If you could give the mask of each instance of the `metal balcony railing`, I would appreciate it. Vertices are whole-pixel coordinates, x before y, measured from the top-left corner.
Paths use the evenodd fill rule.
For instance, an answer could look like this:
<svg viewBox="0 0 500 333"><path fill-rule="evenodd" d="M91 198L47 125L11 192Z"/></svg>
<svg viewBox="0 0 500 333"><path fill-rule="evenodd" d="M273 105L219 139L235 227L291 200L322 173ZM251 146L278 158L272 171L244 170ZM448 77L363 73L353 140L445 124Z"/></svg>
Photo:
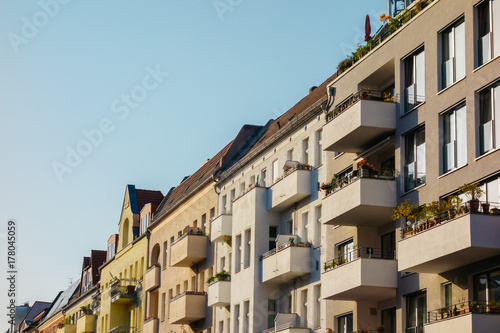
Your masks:
<svg viewBox="0 0 500 333"><path fill-rule="evenodd" d="M266 252L261 256L261 260L262 260L271 256L290 247L311 247L311 243L307 242L301 242L289 241L285 243L280 245L276 248Z"/></svg>
<svg viewBox="0 0 500 333"><path fill-rule="evenodd" d="M451 208L433 214L429 213L425 214L425 216L421 216L414 222L407 221L407 226L401 228L401 238L403 239L408 237L449 222L455 219L468 214L491 214L490 211L492 209L496 210L500 207L499 203L480 201L480 203L477 211L472 211L467 202L461 203Z"/></svg>
<svg viewBox="0 0 500 333"><path fill-rule="evenodd" d="M395 251L382 250L377 248L367 247L361 247L348 252L324 263L324 270L328 271L337 267L348 263L360 258L379 259L384 259L391 260L395 259Z"/></svg>
<svg viewBox="0 0 500 333"><path fill-rule="evenodd" d="M359 169L351 172L333 182L329 184L324 188L326 197L338 191L356 181L362 178L370 178L384 180L396 180L396 172L393 170L384 170L376 171L364 169Z"/></svg>
<svg viewBox="0 0 500 333"><path fill-rule="evenodd" d="M451 305L452 306L445 307L427 312L427 318L426 322L429 324L437 321L454 317L464 314L469 313L493 314L500 315L500 300L494 301L493 300L488 302L484 301L466 301Z"/></svg>
<svg viewBox="0 0 500 333"><path fill-rule="evenodd" d="M170 301L171 302L172 302L187 295L196 295L205 296L206 294L206 292L188 291L186 291L176 296L171 298Z"/></svg>

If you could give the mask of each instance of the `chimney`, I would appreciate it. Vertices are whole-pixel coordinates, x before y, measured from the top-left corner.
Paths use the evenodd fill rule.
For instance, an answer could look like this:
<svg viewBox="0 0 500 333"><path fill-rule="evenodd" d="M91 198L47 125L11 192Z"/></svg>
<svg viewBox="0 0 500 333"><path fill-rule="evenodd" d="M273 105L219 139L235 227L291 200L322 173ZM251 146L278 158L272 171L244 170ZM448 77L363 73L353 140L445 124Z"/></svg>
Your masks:
<svg viewBox="0 0 500 333"><path fill-rule="evenodd" d="M309 89L309 93L311 93L313 91L317 88L317 86L313 86Z"/></svg>

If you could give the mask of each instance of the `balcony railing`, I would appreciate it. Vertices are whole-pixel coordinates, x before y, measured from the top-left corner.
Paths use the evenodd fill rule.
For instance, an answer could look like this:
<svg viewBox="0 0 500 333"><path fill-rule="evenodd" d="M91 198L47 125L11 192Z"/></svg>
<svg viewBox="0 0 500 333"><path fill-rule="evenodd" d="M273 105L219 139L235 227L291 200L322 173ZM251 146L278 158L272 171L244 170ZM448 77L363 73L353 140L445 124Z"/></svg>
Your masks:
<svg viewBox="0 0 500 333"><path fill-rule="evenodd" d="M116 280L112 283L110 287L110 291L111 303L116 302L121 299L125 300L131 300L136 298L135 284L135 280L122 279L120 280Z"/></svg>
<svg viewBox="0 0 500 333"><path fill-rule="evenodd" d="M343 177L338 179L334 182L330 184L326 184L324 188L326 197L338 191L356 181L362 178L370 178L384 180L395 180L396 176L396 172L393 170L386 170L374 171L366 169L360 169L352 171Z"/></svg>
<svg viewBox="0 0 500 333"><path fill-rule="evenodd" d="M233 203L242 197L253 189L256 188L267 188L264 186L259 185L261 184L251 184L238 196L234 199L232 201Z"/></svg>
<svg viewBox="0 0 500 333"><path fill-rule="evenodd" d="M186 291L176 296L171 298L170 301L171 302L172 302L183 297L187 295L198 295L202 296L206 295L206 292L188 291Z"/></svg>
<svg viewBox="0 0 500 333"><path fill-rule="evenodd" d="M343 101L336 106L333 111L329 112L326 117L326 123L327 123L334 119L347 110L353 105L362 100L372 100L386 102L394 102L395 98L391 93L383 95L385 94L383 92L366 89L362 89L357 92L353 94Z"/></svg>
<svg viewBox="0 0 500 333"><path fill-rule="evenodd" d="M446 307L430 311L427 314L427 324L429 324L437 321L454 317L464 314L469 313L492 314L500 315L500 300L498 301L467 301L459 303Z"/></svg>
<svg viewBox="0 0 500 333"><path fill-rule="evenodd" d="M220 211L218 215L216 216L211 217L210 220L212 222L218 218L222 216L232 216L232 212L228 209L222 209L224 210Z"/></svg>
<svg viewBox="0 0 500 333"><path fill-rule="evenodd" d="M262 260L271 256L290 247L311 247L311 243L307 242L294 242L290 241L288 242L280 245L276 248L266 252L261 256L261 260Z"/></svg>
<svg viewBox="0 0 500 333"><path fill-rule="evenodd" d="M471 212L467 202L458 205L435 214L427 214L427 216L420 218L415 222L407 222L407 226L401 229L401 238L403 239L413 235L415 235L426 230L442 225L467 214L490 214L491 210L496 214L500 213L499 209L500 205L499 203L485 202L483 200L480 204L477 212Z"/></svg>
<svg viewBox="0 0 500 333"><path fill-rule="evenodd" d="M135 327L121 326L117 326L113 328L112 328L107 332L109 333L129 333L135 330Z"/></svg>
<svg viewBox="0 0 500 333"><path fill-rule="evenodd" d="M230 282L231 280L231 276L229 275L225 276L223 276L215 277L208 282L208 284L209 286L216 283L220 281L225 281Z"/></svg>
<svg viewBox="0 0 500 333"><path fill-rule="evenodd" d="M189 235L202 236L206 236L204 231L200 229L194 230L194 228L190 228L189 230L184 233L170 244L173 245L183 239Z"/></svg>
<svg viewBox="0 0 500 333"><path fill-rule="evenodd" d="M386 259L390 260L395 259L395 255L394 251L384 251L380 249L369 247L361 247L348 252L329 261L325 262L324 266L324 270L328 271L342 265L353 261L359 258L378 259Z"/></svg>
<svg viewBox="0 0 500 333"><path fill-rule="evenodd" d="M289 329L295 329L293 328L300 329L307 329L309 328L307 324L299 323L286 323L277 326L274 328L270 328L262 331L262 333L266 333L279 332Z"/></svg>
<svg viewBox="0 0 500 333"><path fill-rule="evenodd" d="M297 170L304 170L308 171L312 170L312 166L308 164L303 164L299 162L295 162L297 163L292 166L284 168L284 174L281 176L275 179L272 185L270 186L272 186L280 181Z"/></svg>

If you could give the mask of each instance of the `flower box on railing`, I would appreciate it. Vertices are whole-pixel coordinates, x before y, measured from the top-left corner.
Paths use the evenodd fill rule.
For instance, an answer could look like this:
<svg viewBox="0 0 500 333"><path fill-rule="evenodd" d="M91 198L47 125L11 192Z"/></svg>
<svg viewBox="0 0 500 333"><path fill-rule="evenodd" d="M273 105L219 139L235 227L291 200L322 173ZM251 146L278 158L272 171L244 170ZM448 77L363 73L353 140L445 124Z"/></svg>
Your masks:
<svg viewBox="0 0 500 333"><path fill-rule="evenodd" d="M395 259L395 252L382 251L382 249L375 248L369 247L362 247L353 250L343 255L339 256L332 260L325 262L324 267L324 271L328 271L342 265L353 261L359 258L378 259Z"/></svg>

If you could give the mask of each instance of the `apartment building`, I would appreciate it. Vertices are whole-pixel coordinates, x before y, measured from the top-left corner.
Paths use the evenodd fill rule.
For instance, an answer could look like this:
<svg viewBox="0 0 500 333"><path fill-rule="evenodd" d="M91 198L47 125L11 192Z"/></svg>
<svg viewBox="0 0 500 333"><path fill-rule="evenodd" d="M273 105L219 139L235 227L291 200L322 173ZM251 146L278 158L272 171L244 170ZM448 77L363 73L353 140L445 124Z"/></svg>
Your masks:
<svg viewBox="0 0 500 333"><path fill-rule="evenodd" d="M494 314L499 305L498 285L500 270L500 216L493 215L499 201L500 154L498 150L498 128L499 110L495 104L500 71L499 53L500 23L499 7L495 1L442 0L413 2L401 15L400 27L379 35L378 45L330 84L326 90L333 100L323 129L326 158L327 195L323 198L322 222L326 227L329 241L324 248L326 255L322 276L322 297L331 309L326 324L336 332L374 330L382 324L387 332L483 332L499 329L500 317ZM465 207L467 199L458 189L465 183L479 183L484 192L478 199L489 204L476 211ZM404 221L393 221L394 208L408 199L411 205L427 206L426 215ZM442 203L456 194L455 205L447 208L428 209L433 200Z"/></svg>
<svg viewBox="0 0 500 333"><path fill-rule="evenodd" d="M94 298L93 313L97 318L96 333L122 333L137 332L142 330L145 315L144 296L144 273L146 269L148 250L148 240L145 232L147 225L141 228L141 220L148 207L158 205L164 197L161 191L155 191L140 189L136 189L134 185L127 185L125 192L118 226L119 234L110 236L108 241L106 262L100 266L100 293Z"/></svg>
<svg viewBox="0 0 500 333"><path fill-rule="evenodd" d="M190 176L184 178L182 182L168 193L155 211L151 224L148 228L149 240L149 252L148 269L145 274L144 285L147 302L146 318L143 329L144 333L169 332L212 332L213 328L212 308L207 307L207 282L214 274L215 245L210 242L210 236L214 231L210 223L216 214L218 197L214 189L215 180L218 175L240 159L252 146L266 130L266 126L256 126L244 125L235 139L210 159L206 161Z"/></svg>

